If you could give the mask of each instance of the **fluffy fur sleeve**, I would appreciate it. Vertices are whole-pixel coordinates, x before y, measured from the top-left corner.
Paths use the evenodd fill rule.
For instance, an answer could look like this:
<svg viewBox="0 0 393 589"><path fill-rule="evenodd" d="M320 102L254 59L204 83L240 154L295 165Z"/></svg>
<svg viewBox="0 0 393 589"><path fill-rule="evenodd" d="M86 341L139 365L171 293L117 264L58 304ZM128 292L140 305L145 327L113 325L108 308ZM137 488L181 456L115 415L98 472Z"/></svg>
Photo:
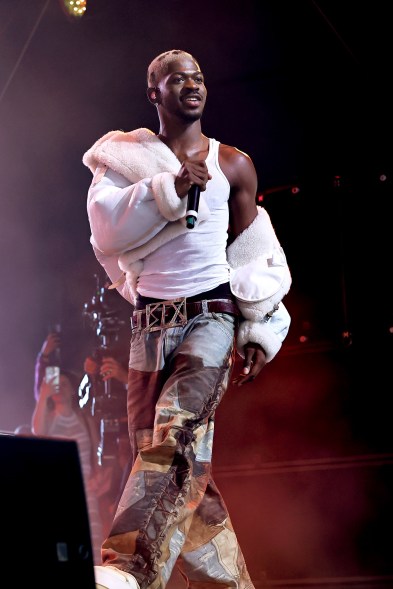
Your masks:
<svg viewBox="0 0 393 589"><path fill-rule="evenodd" d="M284 252L279 242L268 214L264 208L258 207L258 213L255 219L234 241L227 249L227 257L230 267L230 285L244 319L240 324L237 340L237 351L244 358L244 346L249 342L259 343L264 350L268 361L272 360L279 350L283 341L287 334L290 323L290 315L282 303L282 299L289 290L291 283L291 276Z"/></svg>

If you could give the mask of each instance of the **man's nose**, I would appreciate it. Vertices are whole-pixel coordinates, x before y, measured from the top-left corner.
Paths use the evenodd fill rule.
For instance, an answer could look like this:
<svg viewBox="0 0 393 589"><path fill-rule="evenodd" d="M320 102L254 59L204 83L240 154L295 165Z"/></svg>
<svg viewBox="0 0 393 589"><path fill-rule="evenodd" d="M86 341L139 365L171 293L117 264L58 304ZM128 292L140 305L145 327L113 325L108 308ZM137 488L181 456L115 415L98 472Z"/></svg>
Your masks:
<svg viewBox="0 0 393 589"><path fill-rule="evenodd" d="M188 88L198 88L198 85L196 81L192 78L187 78L185 81L185 82L184 86Z"/></svg>

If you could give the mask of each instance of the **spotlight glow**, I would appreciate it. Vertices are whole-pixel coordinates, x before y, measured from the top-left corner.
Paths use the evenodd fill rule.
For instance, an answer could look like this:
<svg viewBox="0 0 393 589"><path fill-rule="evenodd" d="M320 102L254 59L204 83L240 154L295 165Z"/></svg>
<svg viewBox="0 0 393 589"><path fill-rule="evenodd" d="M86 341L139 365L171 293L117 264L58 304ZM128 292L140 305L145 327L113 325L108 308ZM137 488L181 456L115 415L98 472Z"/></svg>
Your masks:
<svg viewBox="0 0 393 589"><path fill-rule="evenodd" d="M63 0L63 5L67 13L68 14L74 17L81 17L85 14L86 10L87 0Z"/></svg>

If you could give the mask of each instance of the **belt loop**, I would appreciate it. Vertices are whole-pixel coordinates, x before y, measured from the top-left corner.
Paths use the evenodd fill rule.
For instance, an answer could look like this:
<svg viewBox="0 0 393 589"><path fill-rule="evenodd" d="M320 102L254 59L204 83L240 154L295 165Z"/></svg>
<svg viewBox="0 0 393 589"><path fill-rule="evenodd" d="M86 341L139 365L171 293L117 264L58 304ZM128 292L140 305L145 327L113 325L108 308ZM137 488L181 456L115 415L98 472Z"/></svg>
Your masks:
<svg viewBox="0 0 393 589"><path fill-rule="evenodd" d="M201 301L203 314L206 315L209 313L208 302L208 300L204 299Z"/></svg>

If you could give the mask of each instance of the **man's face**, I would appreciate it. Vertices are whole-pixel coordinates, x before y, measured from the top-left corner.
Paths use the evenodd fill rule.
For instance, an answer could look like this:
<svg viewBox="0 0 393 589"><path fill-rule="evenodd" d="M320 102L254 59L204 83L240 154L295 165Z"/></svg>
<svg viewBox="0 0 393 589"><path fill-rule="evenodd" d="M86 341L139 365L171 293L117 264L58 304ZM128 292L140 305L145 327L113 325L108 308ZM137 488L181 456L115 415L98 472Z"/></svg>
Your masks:
<svg viewBox="0 0 393 589"><path fill-rule="evenodd" d="M197 64L190 58L181 55L179 58L169 63L164 72L157 85L158 91L157 102L160 109L187 122L192 122L201 118L204 108L206 100L207 92L204 82L204 77Z"/></svg>

